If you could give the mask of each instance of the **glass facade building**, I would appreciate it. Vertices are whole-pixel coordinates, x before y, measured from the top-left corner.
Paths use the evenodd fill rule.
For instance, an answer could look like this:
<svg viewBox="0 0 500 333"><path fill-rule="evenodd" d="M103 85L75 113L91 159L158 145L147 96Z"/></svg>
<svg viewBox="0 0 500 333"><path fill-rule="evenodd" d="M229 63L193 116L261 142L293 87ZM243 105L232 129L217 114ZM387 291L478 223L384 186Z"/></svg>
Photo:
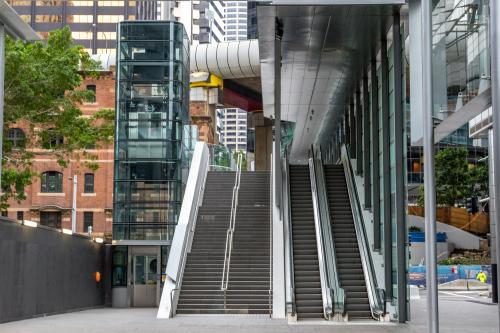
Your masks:
<svg viewBox="0 0 500 333"><path fill-rule="evenodd" d="M187 35L182 24L176 22L156 21L125 21L118 24L117 68L116 123L113 240L171 240L180 210L183 190L182 178L185 155L183 151L183 127L187 124L189 103L188 95L189 89L189 47Z"/></svg>
<svg viewBox="0 0 500 333"><path fill-rule="evenodd" d="M449 1L441 0L436 2L432 13L433 35L433 47L434 51L433 64L434 110L434 114L437 119L443 119L458 111L474 98L484 92L490 85L489 32L489 0L478 0L474 1L466 0ZM461 134L468 136L467 129Z"/></svg>

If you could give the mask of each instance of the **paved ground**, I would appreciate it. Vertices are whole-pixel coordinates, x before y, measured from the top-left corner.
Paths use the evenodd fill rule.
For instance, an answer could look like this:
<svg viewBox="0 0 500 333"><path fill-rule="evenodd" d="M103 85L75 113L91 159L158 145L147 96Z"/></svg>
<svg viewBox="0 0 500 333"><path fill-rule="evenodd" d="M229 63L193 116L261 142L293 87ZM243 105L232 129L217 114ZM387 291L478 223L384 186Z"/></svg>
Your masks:
<svg viewBox="0 0 500 333"><path fill-rule="evenodd" d="M0 325L0 333L99 333L143 333L174 332L217 333L228 332L235 333L252 332L261 333L268 332L272 333L291 332L303 333L344 332L381 333L426 332L425 317L426 308L425 295L422 299L412 301L412 319L411 323L404 325L370 323L351 325L309 322L289 325L285 320L273 320L266 317L256 316L251 317L243 316L179 316L171 320L155 320L155 309L98 309L8 323ZM489 333L497 332L497 307L489 303L488 299L481 297L476 293L440 292L440 308L441 332L466 333Z"/></svg>

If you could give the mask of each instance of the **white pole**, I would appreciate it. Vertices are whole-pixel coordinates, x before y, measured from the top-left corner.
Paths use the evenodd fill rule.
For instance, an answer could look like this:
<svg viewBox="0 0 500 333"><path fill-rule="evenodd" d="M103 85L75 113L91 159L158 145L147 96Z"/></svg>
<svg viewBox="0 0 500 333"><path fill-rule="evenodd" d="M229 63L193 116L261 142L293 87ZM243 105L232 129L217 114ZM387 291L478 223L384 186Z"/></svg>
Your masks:
<svg viewBox="0 0 500 333"><path fill-rule="evenodd" d="M73 183L73 189L72 208L72 232L75 233L77 232L76 212L77 206L77 183L78 183L77 179L77 175L74 175L72 179Z"/></svg>
<svg viewBox="0 0 500 333"><path fill-rule="evenodd" d="M422 39L422 86L421 86L423 98L423 135L424 169L425 229L425 247L426 269L427 303L427 324L429 333L439 333L439 327L438 296L437 281L437 256L436 233L436 201L434 165L434 138L433 115L433 92L432 69L432 0L421 0L422 26L421 25Z"/></svg>
<svg viewBox="0 0 500 333"><path fill-rule="evenodd" d="M490 36L491 40L490 44L491 60L491 86L492 98L493 120L493 140L495 143L492 150L493 154L493 173L496 181L498 181L498 175L500 175L500 144L496 144L500 139L500 61L498 58L500 55L498 48L500 47L500 7L498 0L490 1ZM500 186L495 186L493 196L494 194L494 206L495 210L491 218L496 222L500 221ZM500 250L500 227L496 224L496 251ZM500 321L500 303L499 301L498 315ZM497 283L500 287L500 280L497 276ZM498 262L499 256L498 251L496 257L498 266Z"/></svg>

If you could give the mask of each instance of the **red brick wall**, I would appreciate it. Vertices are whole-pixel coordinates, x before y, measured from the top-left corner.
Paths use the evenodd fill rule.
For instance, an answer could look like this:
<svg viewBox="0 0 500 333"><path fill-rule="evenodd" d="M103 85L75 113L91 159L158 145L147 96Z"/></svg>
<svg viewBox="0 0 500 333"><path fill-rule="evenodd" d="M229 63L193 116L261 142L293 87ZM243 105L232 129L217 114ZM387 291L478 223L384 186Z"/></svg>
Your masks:
<svg viewBox="0 0 500 333"><path fill-rule="evenodd" d="M63 173L63 186L62 193L41 193L40 177L35 177L32 184L26 188L27 199L20 203L11 200L8 210L8 216L16 220L18 211L24 211L24 219L38 222L40 218L40 210L62 211L62 228L71 229L71 215L73 188L71 177L76 174L78 180L77 197L77 232L83 233L83 218L84 212L93 212L93 227L94 235L99 236L110 235L112 230L112 204L113 182L113 144L94 150L89 150L89 152L97 155L98 169L94 171L88 169L82 161L71 160L67 168L63 168L58 165L56 158L45 150L34 148L33 170L38 174L48 171L57 171ZM115 109L115 87L114 72L109 72L97 79L85 79L81 86L84 90L88 84L96 84L96 103L86 103L80 107L85 115L92 115L95 111L105 108ZM86 172L94 174L94 194L84 193L84 176Z"/></svg>

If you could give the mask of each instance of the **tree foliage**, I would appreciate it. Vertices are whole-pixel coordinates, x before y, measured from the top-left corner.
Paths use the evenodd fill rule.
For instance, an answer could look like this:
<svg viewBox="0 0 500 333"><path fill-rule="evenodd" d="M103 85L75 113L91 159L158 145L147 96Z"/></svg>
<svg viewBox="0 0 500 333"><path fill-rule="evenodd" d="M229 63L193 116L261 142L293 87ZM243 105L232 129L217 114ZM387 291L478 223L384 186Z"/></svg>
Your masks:
<svg viewBox="0 0 500 333"><path fill-rule="evenodd" d="M436 154L435 159L436 200L438 205L452 206L463 203L467 197L485 195L488 193L488 165L483 162L471 166L468 161L468 150L463 147L454 147L441 150ZM423 186L420 189L420 195L418 199L418 204L423 205L424 201L424 191Z"/></svg>
<svg viewBox="0 0 500 333"><path fill-rule="evenodd" d="M242 150L235 150L233 153L233 160L236 161L237 161L238 157L238 155L242 154L242 159L241 170L243 171L247 171L247 159L246 152Z"/></svg>
<svg viewBox="0 0 500 333"><path fill-rule="evenodd" d="M66 167L70 159L79 159L83 157L86 161L93 161L97 157L85 150L90 147L96 147L112 141L114 129L113 121L115 113L111 110L100 110L90 117L83 117L79 105L92 97L93 91L78 89L85 76L98 77L99 63L92 60L80 45L73 44L70 28L64 28L51 33L46 41L31 43L7 38L5 49L5 80L4 133L2 183L2 192L1 203L3 210L7 205L7 200L13 198L19 201L26 198L24 190L36 175L32 169L32 160L40 151L32 148L45 148L56 157L60 166ZM9 128L21 127L25 135L25 144L13 146L7 137ZM97 163L85 162L93 169L97 168ZM60 137L63 142L55 140Z"/></svg>

